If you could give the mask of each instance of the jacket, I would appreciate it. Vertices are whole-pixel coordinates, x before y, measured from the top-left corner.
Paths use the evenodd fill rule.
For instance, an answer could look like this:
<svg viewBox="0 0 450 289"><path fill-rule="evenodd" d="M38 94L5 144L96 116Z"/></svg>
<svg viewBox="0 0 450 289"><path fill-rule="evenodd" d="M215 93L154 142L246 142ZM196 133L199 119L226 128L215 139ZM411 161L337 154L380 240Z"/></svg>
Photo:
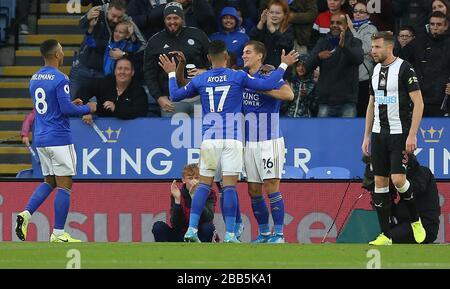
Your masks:
<svg viewBox="0 0 450 289"><path fill-rule="evenodd" d="M222 11L218 20L218 27L219 31L211 35L210 38L211 41L216 40L221 40L225 42L228 52L233 53L236 58L236 65L239 67L243 67L243 61L242 57L243 51L245 44L249 41L249 37L246 34L239 31L240 23L238 15L236 9L231 7L225 7ZM234 31L228 33L224 32L222 24L222 19L225 15L229 15L235 18L236 22L236 26Z"/></svg>
<svg viewBox="0 0 450 289"><path fill-rule="evenodd" d="M358 93L359 65L363 62L364 56L361 40L354 37L350 30L347 30L345 36L345 43L343 48L337 46L333 54L330 58L323 60L319 59L318 53L327 50L332 51L334 48L330 41L331 34L329 32L326 37L320 38L312 50L310 56L307 60L305 65L307 73L311 73L318 65L320 68L320 76L316 88L318 96L318 102L321 104L334 105L338 105L346 103L357 103Z"/></svg>
<svg viewBox="0 0 450 289"><path fill-rule="evenodd" d="M148 103L147 96L143 87L133 80L132 80L130 84L122 94L123 95L118 96L116 88L116 83L114 75L110 75L101 80L93 82L88 86L81 87L76 96L83 100L84 103L88 102L91 97L95 96L97 99L97 109L96 114L101 117L116 117L120 119L132 119L146 116L148 108ZM115 103L115 111L112 112L103 108L103 103L106 101L111 101Z"/></svg>
<svg viewBox="0 0 450 289"><path fill-rule="evenodd" d="M377 33L377 29L374 25L369 22L364 24L357 30L351 29L354 36L362 41L362 46L364 54L364 59L363 63L359 67L359 81L364 81L370 79L373 71L374 65L374 61L370 55L371 51L371 38L373 34Z"/></svg>
<svg viewBox="0 0 450 289"><path fill-rule="evenodd" d="M176 204L173 195L170 196L171 207L170 212L170 221L173 229L182 232L186 232L189 225L190 212L192 199L185 185L181 188L181 197L180 204ZM213 190L211 190L206 201L204 209L200 218L199 224L205 223L212 222L214 217L215 207L217 199L216 198L216 192Z"/></svg>
<svg viewBox="0 0 450 289"><path fill-rule="evenodd" d="M434 38L428 31L420 34L403 48L399 49L398 53L401 58L406 60L413 65L417 75L425 104L441 104L445 95L445 89L446 83L450 82L449 78L450 76L450 35L446 33L436 38Z"/></svg>
<svg viewBox="0 0 450 289"><path fill-rule="evenodd" d="M207 36L202 30L192 27L182 27L177 36L169 33L164 29L149 39L144 55L144 79L149 89L151 95L156 99L162 96L169 96L168 83L168 77L167 75L158 64L160 54L165 54L175 50L182 51L186 58L187 63L195 64L197 68L205 68L209 67L209 63L207 59L207 53L209 45L209 40Z"/></svg>

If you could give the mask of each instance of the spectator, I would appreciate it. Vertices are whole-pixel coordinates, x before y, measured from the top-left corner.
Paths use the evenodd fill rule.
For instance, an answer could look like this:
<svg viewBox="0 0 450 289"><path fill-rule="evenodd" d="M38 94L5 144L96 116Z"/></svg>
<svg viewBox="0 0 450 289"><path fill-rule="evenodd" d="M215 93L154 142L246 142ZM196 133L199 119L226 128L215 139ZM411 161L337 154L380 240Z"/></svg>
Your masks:
<svg viewBox="0 0 450 289"><path fill-rule="evenodd" d="M125 0L111 0L111 2L102 6L96 6L90 9L89 12L80 19L80 27L88 31L90 21L97 17L97 22L92 31L92 38L95 40L96 48L89 47L84 41L81 46L79 54L74 60L70 74L70 82L72 95L76 95L81 85L90 85L90 82L94 82L99 79L104 78L103 68L104 62L104 54L109 41L116 25L123 20L127 20L131 21L131 18L125 14L126 4ZM143 45L144 39L137 26L133 23L134 27L133 29L137 37ZM118 51L111 57L120 58L122 53Z"/></svg>
<svg viewBox="0 0 450 289"><path fill-rule="evenodd" d="M314 91L315 87L315 83L313 79L313 73L306 73L305 65L308 55L304 54L299 56L299 60L295 65L295 70L294 68L292 79L288 80L294 94L294 99L291 101L285 101L282 106L281 110L284 111L284 115L290 117L312 117L312 113L311 109L316 101Z"/></svg>
<svg viewBox="0 0 450 289"><path fill-rule="evenodd" d="M206 34L198 28L182 26L184 17L183 10L180 4L175 2L171 2L166 5L164 12L165 29L154 35L148 42L145 50L144 65L144 77L150 93L157 101L161 109L161 116L168 117L172 115L176 112L184 112L193 115L194 109L194 105L199 103L199 100L192 102L186 102L172 103L168 97L169 93L167 75L158 64L160 54L167 54L172 51L182 51L186 58L188 64L193 64L198 68L207 68L209 65L206 55L209 44L209 40Z"/></svg>
<svg viewBox="0 0 450 289"><path fill-rule="evenodd" d="M415 38L415 30L412 26L408 25L407 25L400 27L399 32L397 38L398 43L400 46L400 48L403 48Z"/></svg>
<svg viewBox="0 0 450 289"><path fill-rule="evenodd" d="M171 226L164 222L160 221L156 222L153 226L152 231L156 242L183 242L189 223L189 219L192 199L199 181L199 169L197 164L189 164L183 168L182 182L183 184L181 190L177 186L176 180L173 181L171 186L170 207L170 218ZM215 191L211 190L207 198L206 203L200 218L198 230L198 236L201 242L212 242L215 230L213 222L216 200L216 195Z"/></svg>
<svg viewBox="0 0 450 289"><path fill-rule="evenodd" d="M209 35L216 31L216 20L213 9L211 5L208 0L174 0L183 6L185 25L189 27L194 27L198 28L202 30L208 35Z"/></svg>
<svg viewBox="0 0 450 289"><path fill-rule="evenodd" d="M163 13L165 5L168 0L159 0L159 2L155 0L131 0L127 7L127 14L132 17L133 20L142 32L146 39L150 39L153 35L160 31L164 28Z"/></svg>
<svg viewBox="0 0 450 289"><path fill-rule="evenodd" d="M101 80L96 82L92 82L89 86L85 86L79 90L77 97L86 102L90 99L95 96L97 100L97 115L103 117L116 117L122 119L132 119L146 116L148 107L147 96L142 86L134 80L134 76L135 72L133 64L131 60L127 58L122 58L117 61L113 75L108 76ZM92 123L92 115L87 115L82 118L88 124Z"/></svg>
<svg viewBox="0 0 450 289"><path fill-rule="evenodd" d="M131 22L127 21L122 21L116 25L112 39L108 44L104 54L104 62L103 71L105 76L112 74L116 63L116 60L128 55L130 53L137 52L142 43L138 42L133 30L133 26ZM95 48L96 44L95 40L92 36L92 32L95 25L97 21L97 18L95 18L90 21L89 28L86 34L85 42L88 47Z"/></svg>
<svg viewBox="0 0 450 289"><path fill-rule="evenodd" d="M410 155L407 166L407 178L410 182L414 192L414 196L418 213L426 232L426 237L423 243L432 243L436 240L439 228L439 222L440 210L438 190L434 176L430 169L424 166L421 166L414 155ZM391 228L392 243L405 243L416 244L411 227L409 212L404 200L396 201L398 195L395 187L390 181L389 191L392 197L391 207L392 205ZM362 159L366 164L364 176L363 187L373 194L374 190L373 171L371 170L370 157L366 157Z"/></svg>
<svg viewBox="0 0 450 289"><path fill-rule="evenodd" d="M294 31L295 38L294 41L294 49L300 53L307 53L307 48L311 48L311 41L312 26L316 18L318 13L317 8L317 0L292 0L288 1L290 12L289 19L289 23L291 24ZM269 0L264 0L260 2L260 6L261 10L266 9Z"/></svg>
<svg viewBox="0 0 450 289"><path fill-rule="evenodd" d="M225 42L229 53L231 53L235 56L238 67L243 67L243 63L242 56L244 45L249 41L249 37L245 33L239 32L240 22L237 10L232 7L225 7L222 11L218 22L219 32L214 33L210 36L210 40L221 40Z"/></svg>
<svg viewBox="0 0 450 289"><path fill-rule="evenodd" d="M449 24L445 14L439 11L431 13L430 21L430 31L417 35L415 39L399 50L399 56L412 64L415 68L423 96L423 100L425 105L423 115L430 117L435 117L444 116L448 111L440 109L444 101L446 85L449 81L450 75L450 39L448 31Z"/></svg>
<svg viewBox="0 0 450 289"><path fill-rule="evenodd" d="M238 12L239 17L241 26L239 31L244 33L249 34L251 30L255 25L258 19L258 11L257 6L254 0L213 0L215 1L210 1L217 19L224 7L234 7Z"/></svg>
<svg viewBox="0 0 450 289"><path fill-rule="evenodd" d="M439 11L445 14L449 20L450 22L450 2L447 0L434 0L432 3L432 12Z"/></svg>
<svg viewBox="0 0 450 289"><path fill-rule="evenodd" d="M311 42L313 45L317 43L318 39L330 32L330 26L331 16L340 13L344 13L343 6L346 0L327 0L327 4L328 10L320 13L316 18L313 25L313 29L311 37Z"/></svg>
<svg viewBox="0 0 450 289"><path fill-rule="evenodd" d="M289 19L289 8L287 4L284 0L272 0L269 4L267 9L262 12L261 17L256 27L254 27L250 33L250 38L264 43L266 48L267 53L265 63L277 67L281 62L281 53L283 49L287 52L292 51L294 44L294 36L292 27L290 27L288 23Z"/></svg>
<svg viewBox="0 0 450 289"><path fill-rule="evenodd" d="M392 0L392 4L394 15L398 18L399 26L408 25L413 26L416 31L418 35L423 33L423 28L427 22L428 17L431 12L431 4L432 0Z"/></svg>
<svg viewBox="0 0 450 289"><path fill-rule="evenodd" d="M364 61L359 67L359 84L357 108L357 117L365 117L369 98L369 84L374 66L373 60L371 56L372 35L378 31L376 27L369 20L370 15L367 10L367 5L363 2L358 2L354 5L353 14L354 19L352 21L347 14L347 22L349 25L349 29L355 37L361 40L364 54Z"/></svg>
<svg viewBox="0 0 450 289"><path fill-rule="evenodd" d="M23 122L22 127L20 134L22 140L22 144L23 142L28 148L30 145L30 143L29 134L33 125L35 117L35 110L33 109L25 118Z"/></svg>
<svg viewBox="0 0 450 289"><path fill-rule="evenodd" d="M28 23L28 18L30 11L31 4L32 0L17 0L17 5L16 9L17 13L16 18L17 23L19 26L19 34L26 35L30 34Z"/></svg>
<svg viewBox="0 0 450 289"><path fill-rule="evenodd" d="M359 65L363 62L364 54L361 40L354 37L352 33L348 28L347 19L344 14L335 14L331 16L331 32L319 40L313 49L306 63L306 67L307 73L312 72L318 65L320 68L320 74L317 88L319 107L318 117L356 117L356 106L358 95Z"/></svg>

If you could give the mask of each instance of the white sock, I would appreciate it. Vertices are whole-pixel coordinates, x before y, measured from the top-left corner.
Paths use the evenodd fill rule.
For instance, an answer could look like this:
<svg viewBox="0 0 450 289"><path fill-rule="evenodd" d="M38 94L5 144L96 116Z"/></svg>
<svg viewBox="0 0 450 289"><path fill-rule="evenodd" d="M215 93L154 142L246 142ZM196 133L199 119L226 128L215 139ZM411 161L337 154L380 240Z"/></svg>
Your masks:
<svg viewBox="0 0 450 289"><path fill-rule="evenodd" d="M27 210L26 209L23 213L29 218L27 219L31 218L31 215L29 211Z"/></svg>
<svg viewBox="0 0 450 289"><path fill-rule="evenodd" d="M57 236L59 236L63 234L64 234L64 229L53 229L53 234Z"/></svg>

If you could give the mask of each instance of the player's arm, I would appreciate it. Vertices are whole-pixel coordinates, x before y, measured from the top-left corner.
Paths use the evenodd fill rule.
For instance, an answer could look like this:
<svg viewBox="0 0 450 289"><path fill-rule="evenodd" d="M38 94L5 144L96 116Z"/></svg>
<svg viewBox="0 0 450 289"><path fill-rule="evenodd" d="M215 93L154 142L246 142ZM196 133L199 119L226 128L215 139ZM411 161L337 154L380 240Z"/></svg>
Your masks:
<svg viewBox="0 0 450 289"><path fill-rule="evenodd" d="M96 111L96 106L92 102L85 105L76 105L71 102L70 98L70 94L68 81L65 79L59 83L56 89L57 99L62 113L66 115L72 115L79 116L91 113Z"/></svg>
<svg viewBox="0 0 450 289"><path fill-rule="evenodd" d="M418 79L414 70L412 66L408 63L404 61L404 66L402 65L400 73L402 82L406 87L410 98L414 105L411 124L405 146L406 153L413 153L417 147L417 134L422 117L424 105Z"/></svg>
<svg viewBox="0 0 450 289"><path fill-rule="evenodd" d="M374 120L374 96L371 94L369 98L368 106L366 111L365 128L363 143L361 147L362 151L364 155L369 156L369 149L371 134L372 129Z"/></svg>
<svg viewBox="0 0 450 289"><path fill-rule="evenodd" d="M281 63L277 69L273 72L271 74L268 78L264 79L258 79L254 78L247 74L245 78L242 86L248 88L256 90L270 90L275 89L279 87L279 82L281 81L285 71L289 65L291 65L297 61L299 54L294 49L286 55L283 48L281 58Z"/></svg>
<svg viewBox="0 0 450 289"><path fill-rule="evenodd" d="M408 93L414 105L412 116L411 126L409 132L406 143L406 153L413 153L417 147L417 134L418 130L422 117L424 106L422 95L420 90L416 90Z"/></svg>
<svg viewBox="0 0 450 289"><path fill-rule="evenodd" d="M275 90L265 91L264 94L268 95L274 98L287 101L292 101L294 98L294 94L290 86L286 84L285 84L280 87L280 88Z"/></svg>
<svg viewBox="0 0 450 289"><path fill-rule="evenodd" d="M159 64L168 75L170 99L175 102L187 98L192 97L196 95L196 90L194 85L192 81L187 85L183 87L179 88L176 78L176 65L173 59L169 59L165 54L159 56Z"/></svg>

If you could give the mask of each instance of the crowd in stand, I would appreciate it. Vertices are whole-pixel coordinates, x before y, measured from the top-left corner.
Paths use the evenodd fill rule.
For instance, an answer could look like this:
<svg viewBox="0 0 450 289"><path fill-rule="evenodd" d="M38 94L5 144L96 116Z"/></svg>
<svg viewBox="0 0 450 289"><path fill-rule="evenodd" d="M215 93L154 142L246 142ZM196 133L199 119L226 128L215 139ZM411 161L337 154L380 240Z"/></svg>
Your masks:
<svg viewBox="0 0 450 289"><path fill-rule="evenodd" d="M448 116L450 105L444 102L450 90L450 35L449 31L450 5L448 0L226 0L112 0L108 1L81 1L85 4L106 4L92 7L80 20L80 26L86 31L85 38L73 63L70 75L72 96L86 101L93 96L97 97L99 115L128 119L142 116L165 117L177 112L185 112L192 115L194 105L199 103L199 99L191 99L187 102L174 103L169 100L167 76L158 64L158 55L178 51L183 52L189 67L194 67L196 74L210 67L206 56L209 40L222 39L234 57L237 68L242 68L242 49L248 40L257 40L263 42L268 50L264 63L278 66L282 49L289 51L294 48L301 53L300 62L284 76L295 93L294 100L284 103L281 113L288 117L364 117L367 105L371 75L375 63L371 56L371 37L376 31L390 30L397 36L396 55L410 62L415 69L419 79L425 105L424 117Z"/></svg>

